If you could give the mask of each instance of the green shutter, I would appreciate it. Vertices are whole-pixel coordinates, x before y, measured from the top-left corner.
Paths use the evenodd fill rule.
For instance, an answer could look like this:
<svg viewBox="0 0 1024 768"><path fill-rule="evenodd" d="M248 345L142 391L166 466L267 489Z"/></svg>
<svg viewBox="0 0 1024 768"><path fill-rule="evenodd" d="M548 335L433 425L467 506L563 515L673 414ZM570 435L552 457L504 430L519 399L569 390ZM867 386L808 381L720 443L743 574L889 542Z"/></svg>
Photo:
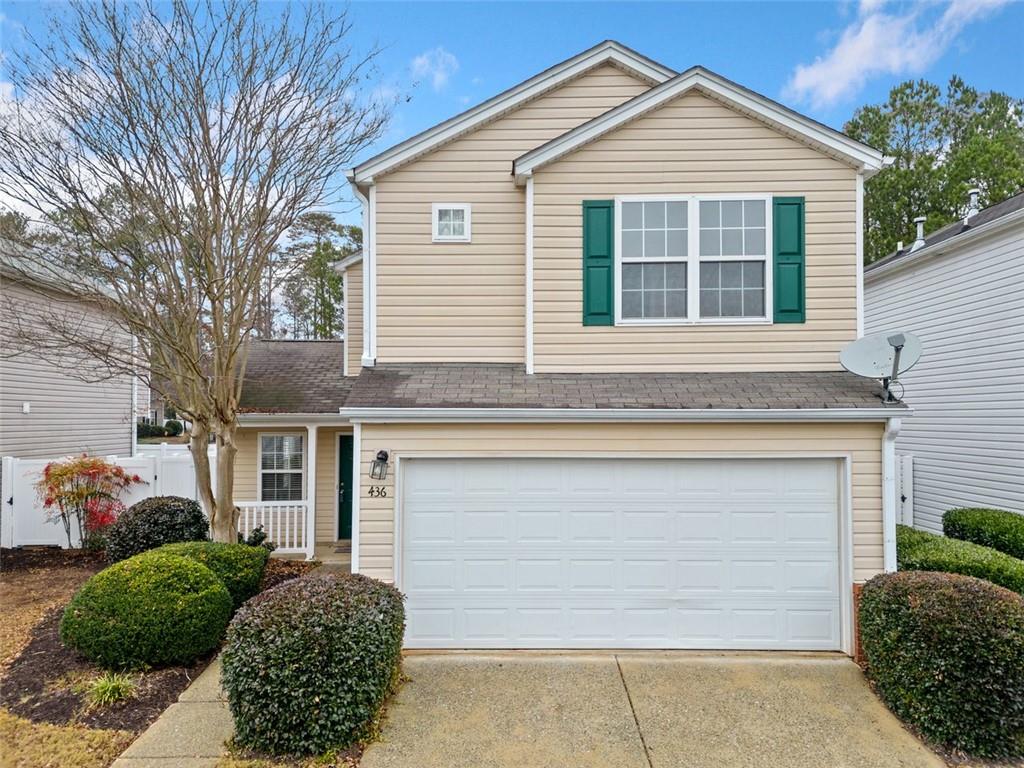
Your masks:
<svg viewBox="0 0 1024 768"><path fill-rule="evenodd" d="M609 200L583 201L583 326L610 326L614 324L614 201Z"/></svg>
<svg viewBox="0 0 1024 768"><path fill-rule="evenodd" d="M803 197L775 197L773 201L773 241L774 323L805 323L805 203Z"/></svg>

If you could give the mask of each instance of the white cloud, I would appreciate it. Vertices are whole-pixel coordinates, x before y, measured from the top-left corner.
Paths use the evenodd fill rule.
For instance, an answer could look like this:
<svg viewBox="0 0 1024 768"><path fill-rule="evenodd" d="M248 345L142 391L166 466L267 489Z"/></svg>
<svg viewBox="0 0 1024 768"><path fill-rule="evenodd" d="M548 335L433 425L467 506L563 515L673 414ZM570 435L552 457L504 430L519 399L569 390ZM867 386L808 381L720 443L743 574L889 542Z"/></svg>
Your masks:
<svg viewBox="0 0 1024 768"><path fill-rule="evenodd" d="M861 0L856 19L843 30L836 45L826 54L815 59L814 63L798 65L785 89L786 97L820 107L829 106L856 94L871 77L882 75L919 75L944 54L967 25L1007 4L1011 0L953 0L942 6L923 1L916 2L903 12L889 13L886 9L886 0ZM943 9L936 15L936 8Z"/></svg>
<svg viewBox="0 0 1024 768"><path fill-rule="evenodd" d="M434 90L441 91L447 84L450 78L459 68L459 62L454 55L442 47L438 46L415 57L412 61L410 66L414 77L418 80L429 79Z"/></svg>

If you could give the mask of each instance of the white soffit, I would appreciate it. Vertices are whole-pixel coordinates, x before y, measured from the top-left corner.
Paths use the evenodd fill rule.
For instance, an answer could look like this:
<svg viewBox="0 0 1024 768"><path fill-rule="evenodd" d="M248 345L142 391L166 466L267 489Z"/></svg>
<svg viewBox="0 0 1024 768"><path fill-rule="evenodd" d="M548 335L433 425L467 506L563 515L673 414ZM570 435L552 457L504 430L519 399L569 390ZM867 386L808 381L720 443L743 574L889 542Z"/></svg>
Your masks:
<svg viewBox="0 0 1024 768"><path fill-rule="evenodd" d="M385 173L461 136L584 73L601 65L610 64L639 77L652 85L664 83L677 75L674 71L610 39L558 64L478 105L409 139L398 144L355 167L347 176L357 184L371 183L375 176Z"/></svg>
<svg viewBox="0 0 1024 768"><path fill-rule="evenodd" d="M701 67L694 67L661 84L524 154L513 162L513 171L517 183L521 184L535 170L614 130L628 122L638 118L691 91L696 90L728 106L854 167L869 177L882 168L884 160L881 152Z"/></svg>

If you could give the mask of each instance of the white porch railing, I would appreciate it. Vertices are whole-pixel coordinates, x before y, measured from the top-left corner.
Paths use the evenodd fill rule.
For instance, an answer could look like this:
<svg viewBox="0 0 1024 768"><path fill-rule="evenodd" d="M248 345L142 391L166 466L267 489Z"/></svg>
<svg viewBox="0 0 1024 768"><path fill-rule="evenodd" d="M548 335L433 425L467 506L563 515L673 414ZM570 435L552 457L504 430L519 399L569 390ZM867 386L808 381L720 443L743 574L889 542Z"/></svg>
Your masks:
<svg viewBox="0 0 1024 768"><path fill-rule="evenodd" d="M262 526L268 537L277 547L274 552L308 554L309 541L307 527L307 502L251 501L240 501L236 503L240 511L238 527L240 533L247 537L254 528Z"/></svg>

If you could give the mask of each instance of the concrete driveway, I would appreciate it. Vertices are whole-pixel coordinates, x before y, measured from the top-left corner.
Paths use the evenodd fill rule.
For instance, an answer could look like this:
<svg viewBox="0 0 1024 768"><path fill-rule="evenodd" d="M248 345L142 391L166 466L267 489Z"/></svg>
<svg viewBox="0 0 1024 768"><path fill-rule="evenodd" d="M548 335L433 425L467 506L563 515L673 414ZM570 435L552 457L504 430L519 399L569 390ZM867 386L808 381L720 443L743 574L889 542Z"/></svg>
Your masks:
<svg viewBox="0 0 1024 768"><path fill-rule="evenodd" d="M409 679L390 706L380 741L367 748L361 768L512 768L594 767L639 768L715 768L775 766L790 768L943 768L946 764L910 735L870 691L858 667L845 657L822 655L650 653L591 654L410 654L404 662Z"/></svg>

